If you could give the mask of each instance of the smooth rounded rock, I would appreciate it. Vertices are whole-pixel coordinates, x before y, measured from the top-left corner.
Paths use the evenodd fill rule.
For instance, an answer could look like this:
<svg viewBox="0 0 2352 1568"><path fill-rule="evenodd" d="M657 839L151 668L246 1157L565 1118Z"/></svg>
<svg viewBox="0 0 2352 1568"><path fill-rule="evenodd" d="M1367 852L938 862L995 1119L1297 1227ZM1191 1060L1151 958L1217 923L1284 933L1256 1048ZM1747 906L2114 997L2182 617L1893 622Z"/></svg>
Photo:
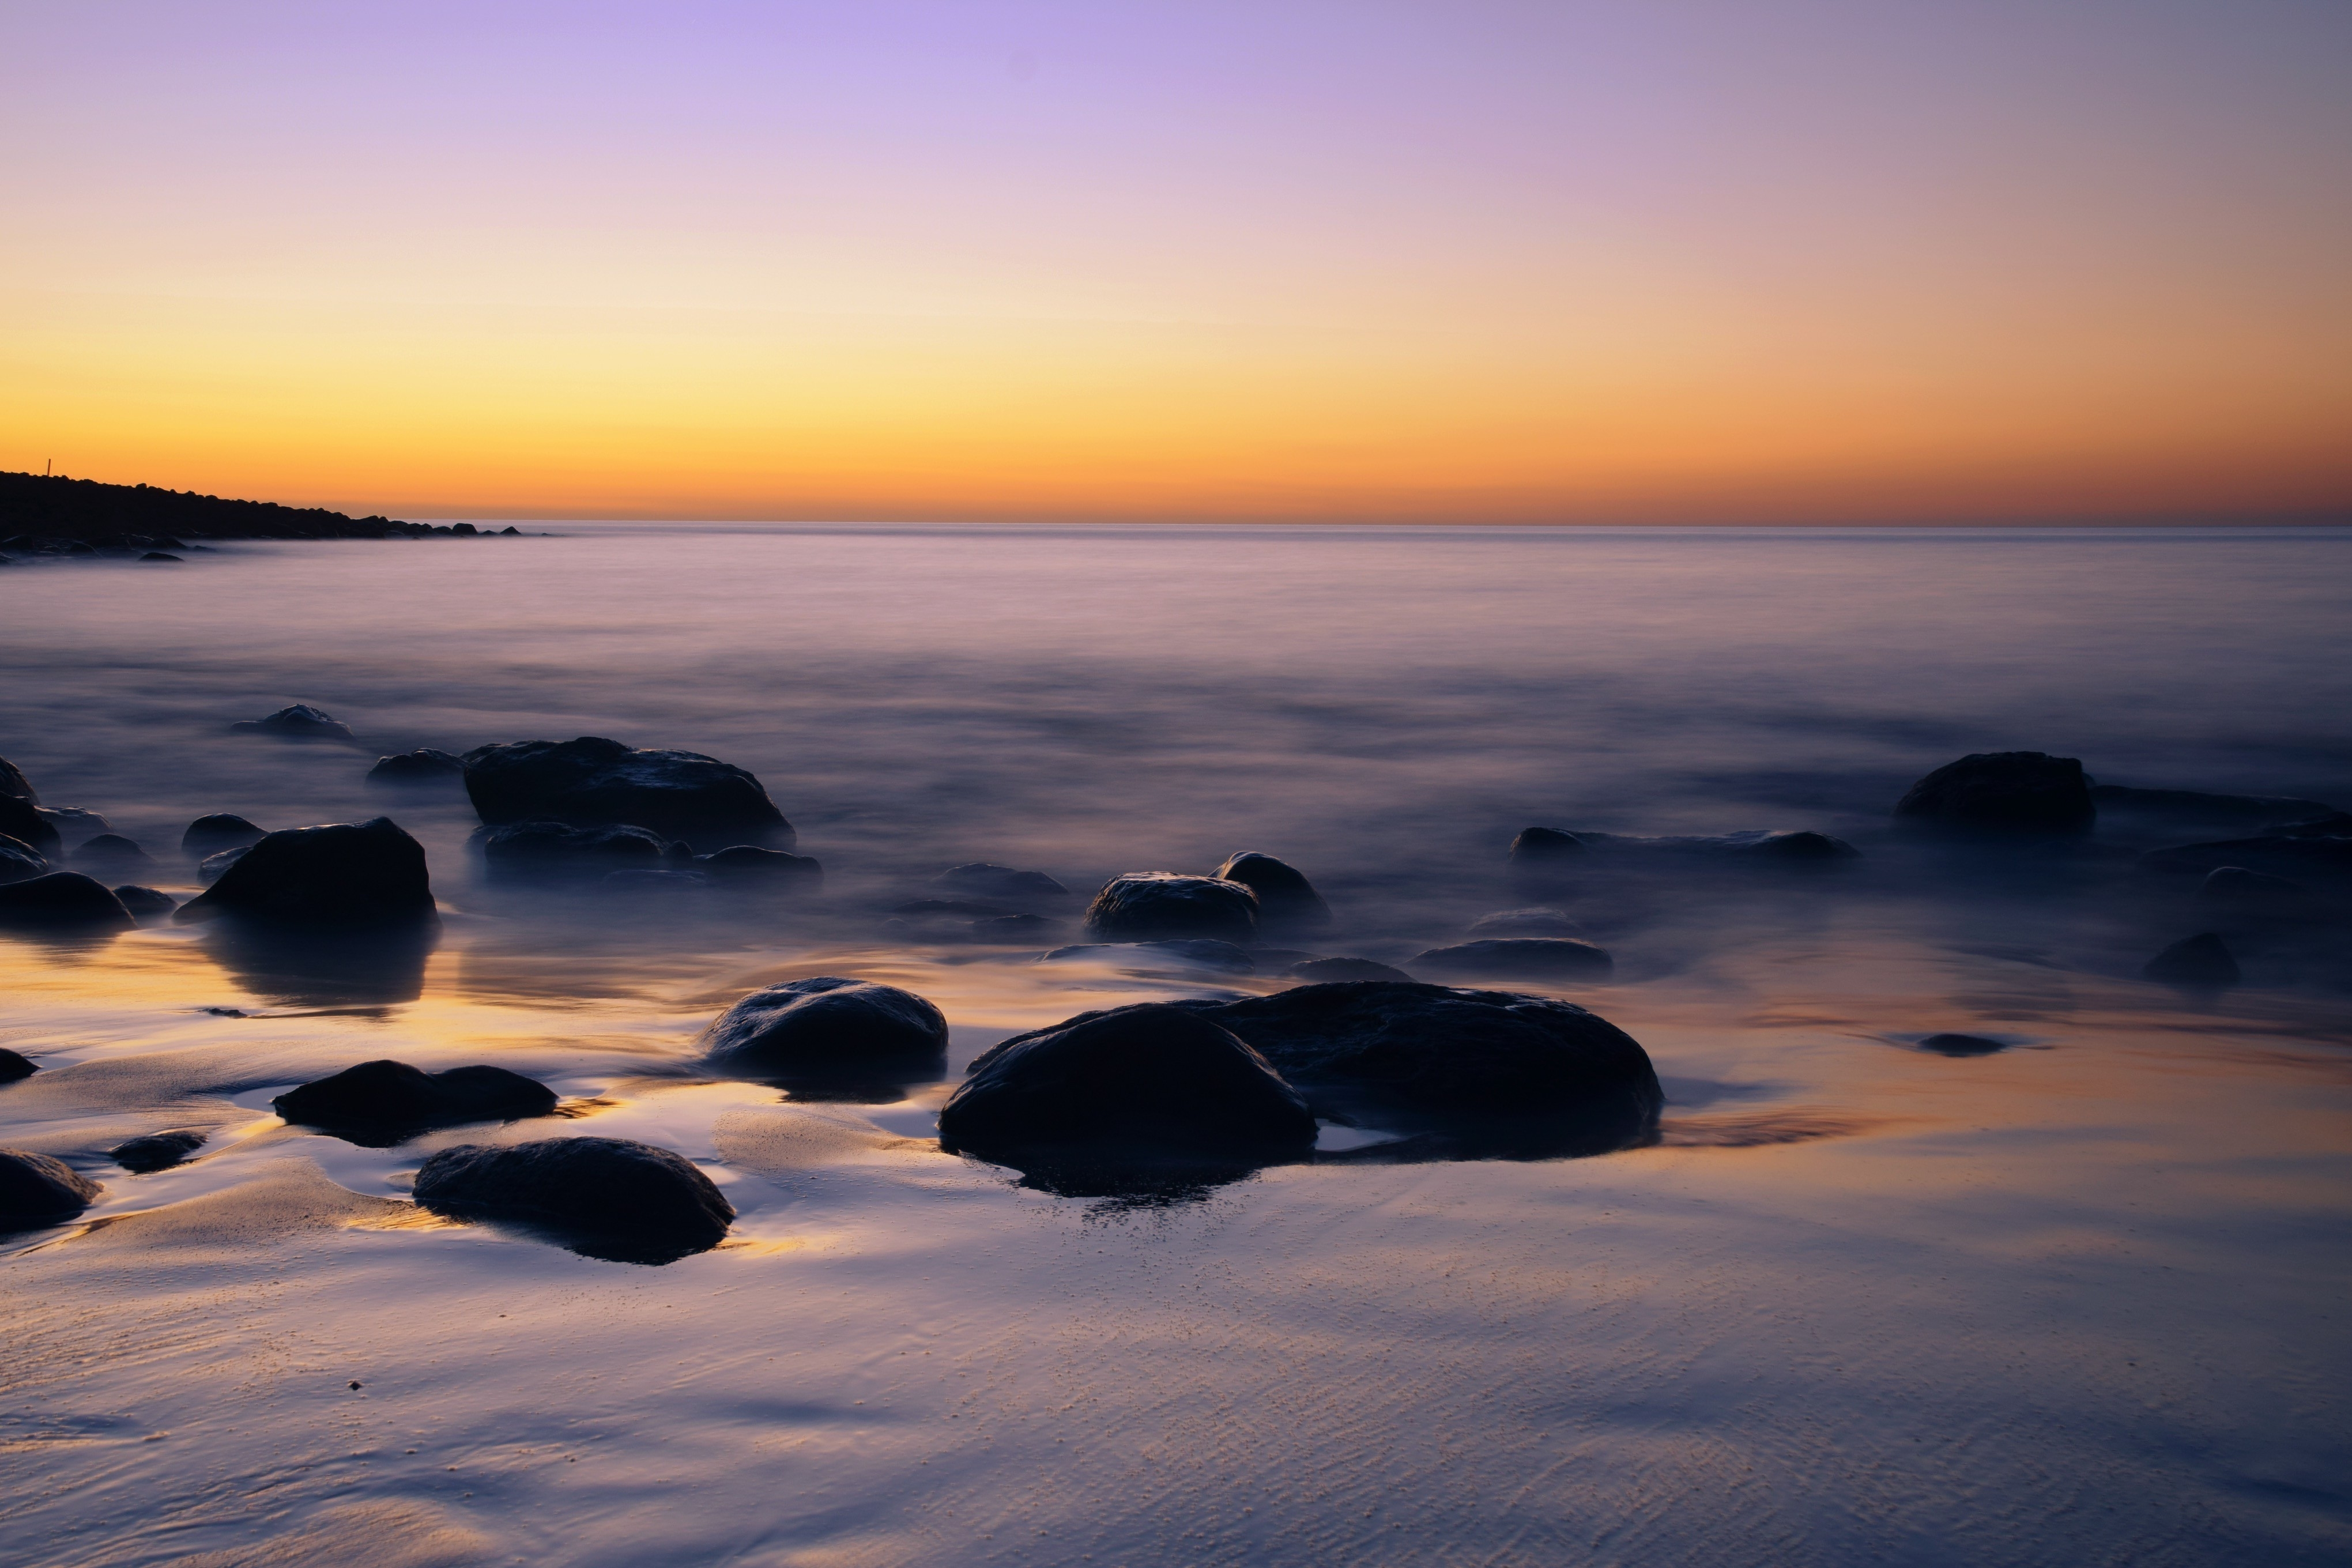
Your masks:
<svg viewBox="0 0 2352 1568"><path fill-rule="evenodd" d="M37 793L20 769L5 758L0 758L0 795L20 799L31 805L39 805Z"/></svg>
<svg viewBox="0 0 2352 1568"><path fill-rule="evenodd" d="M182 852L189 858L202 861L226 849L250 847L267 837L267 830L236 814L218 813L204 816L192 822L184 833L181 843Z"/></svg>
<svg viewBox="0 0 2352 1568"><path fill-rule="evenodd" d="M1086 913L1087 934L1101 942L1148 942L1194 938L1248 943L1256 936L1258 908L1255 894L1245 885L1219 879L1162 872L1128 874L1112 879L1098 892Z"/></svg>
<svg viewBox="0 0 2352 1568"><path fill-rule="evenodd" d="M456 753L435 748L421 748L408 752L380 756L365 776L364 782L370 785L396 787L457 785L463 783L464 760Z"/></svg>
<svg viewBox="0 0 2352 1568"><path fill-rule="evenodd" d="M2224 940L2217 933L2204 932L2176 942L2161 951L2142 967L2143 978L2180 986L2199 988L2218 988L2238 984L2242 978L2239 964Z"/></svg>
<svg viewBox="0 0 2352 1568"><path fill-rule="evenodd" d="M457 1219L512 1224L546 1232L578 1253L609 1260L657 1265L706 1250L723 1241L736 1212L707 1174L676 1152L629 1140L584 1136L503 1146L462 1145L435 1152L419 1167L413 1189L416 1202L430 1211Z"/></svg>
<svg viewBox="0 0 2352 1568"><path fill-rule="evenodd" d="M0 886L0 926L65 931L94 931L127 929L136 925L133 917L109 888L81 872L55 872Z"/></svg>
<svg viewBox="0 0 2352 1568"><path fill-rule="evenodd" d="M0 1085L14 1082L30 1076L38 1070L37 1066L28 1058L12 1049L0 1047Z"/></svg>
<svg viewBox="0 0 2352 1568"><path fill-rule="evenodd" d="M245 851L203 892L174 911L175 921L194 924L227 916L252 923L312 931L419 923L434 920L436 910L423 847L388 817L378 817L361 824L338 824L272 832Z"/></svg>
<svg viewBox="0 0 2352 1568"><path fill-rule="evenodd" d="M1932 771L1912 785L1894 808L1895 816L1948 826L2074 833L2087 830L2095 819L2095 807L2080 761L2035 752L1973 753Z"/></svg>
<svg viewBox="0 0 2352 1568"><path fill-rule="evenodd" d="M134 1173L150 1173L181 1164L207 1141L205 1133L194 1131L172 1131L133 1138L108 1152L121 1167Z"/></svg>
<svg viewBox="0 0 2352 1568"><path fill-rule="evenodd" d="M990 862L973 862L955 866L939 874L933 880L940 888L968 897L1016 902L1052 901L1069 898L1069 889L1045 872L1019 869Z"/></svg>
<svg viewBox="0 0 2352 1568"><path fill-rule="evenodd" d="M620 870L659 870L670 868L670 841L643 826L582 826L552 821L530 821L485 829L475 837L488 870L502 879L597 878Z"/></svg>
<svg viewBox="0 0 2352 1568"><path fill-rule="evenodd" d="M534 741L481 746L464 754L464 783L482 821L493 826L541 819L591 825L631 824L688 841L727 844L753 838L782 848L793 842L793 830L753 773L697 752L633 748L603 737L583 737L565 742Z"/></svg>
<svg viewBox="0 0 2352 1568"><path fill-rule="evenodd" d="M548 1087L521 1075L493 1066L467 1066L431 1073L402 1061L381 1059L364 1062L281 1094L271 1100L273 1110L287 1122L330 1131L354 1142L383 1146L431 1128L492 1121L509 1121L546 1115L556 1108L558 1098Z"/></svg>
<svg viewBox="0 0 2352 1568"><path fill-rule="evenodd" d="M246 844L221 850L204 858L197 868L200 885L209 887L218 880L230 868L247 854L252 847Z"/></svg>
<svg viewBox="0 0 2352 1568"><path fill-rule="evenodd" d="M1327 903L1303 873L1277 858L1248 850L1232 856L1212 875L1217 879L1239 883L1249 888L1258 900L1260 925L1270 923L1296 926L1328 924L1332 917Z"/></svg>
<svg viewBox="0 0 2352 1568"><path fill-rule="evenodd" d="M1916 1043L1921 1050L1948 1057L1969 1057L1993 1054L2009 1048L2005 1043L1986 1037L1961 1033L1945 1032L1925 1037Z"/></svg>
<svg viewBox="0 0 2352 1568"><path fill-rule="evenodd" d="M131 879L158 870L157 863L133 840L123 835L106 833L89 839L73 853L74 868L104 879Z"/></svg>
<svg viewBox="0 0 2352 1568"><path fill-rule="evenodd" d="M1406 963L1414 973L1521 980L1595 981L1609 978L1614 966L1608 952L1585 941L1555 937L1484 939L1425 951Z"/></svg>
<svg viewBox="0 0 2352 1568"><path fill-rule="evenodd" d="M228 726L232 733L258 734L293 740L325 740L350 741L354 738L349 727L321 710L308 704L295 703L257 720L237 721Z"/></svg>
<svg viewBox="0 0 2352 1568"><path fill-rule="evenodd" d="M110 890L135 920L144 921L160 919L170 914L178 905L179 900L157 889L139 884L118 885Z"/></svg>
<svg viewBox="0 0 2352 1568"><path fill-rule="evenodd" d="M1542 826L1528 826L1515 837L1508 854L1508 862L1517 868L1529 868L1555 866L1579 858L1588 847L1573 833Z"/></svg>
<svg viewBox="0 0 2352 1568"><path fill-rule="evenodd" d="M78 1215L98 1197L103 1188L51 1156L27 1152L0 1149L0 1231L14 1232L60 1224Z"/></svg>
<svg viewBox="0 0 2352 1568"><path fill-rule="evenodd" d="M710 1025L702 1038L707 1058L717 1070L758 1079L879 1081L912 1071L919 1076L942 1064L950 1033L943 1015L925 998L898 987L835 976L816 976L768 986L742 997Z"/></svg>
<svg viewBox="0 0 2352 1568"><path fill-rule="evenodd" d="M814 892L823 886L823 868L816 858L750 845L734 845L695 858L695 867L721 887L740 891L753 890Z"/></svg>
<svg viewBox="0 0 2352 1568"><path fill-rule="evenodd" d="M982 1055L940 1114L941 1147L1013 1164L1052 1152L1084 1152L1118 1160L1146 1156L1247 1159L1297 1157L1313 1146L1317 1124L1304 1100L1259 1053L1229 1031L1189 1010L1164 1005L1145 1004L1078 1016L1048 1028L1016 1036Z"/></svg>
<svg viewBox="0 0 2352 1568"><path fill-rule="evenodd" d="M17 841L35 852L45 857L57 853L62 847L62 837L57 825L33 802L13 795L0 794L0 835Z"/></svg>
<svg viewBox="0 0 2352 1568"><path fill-rule="evenodd" d="M0 884L18 882L46 874L51 868L48 860L28 845L11 837L0 836Z"/></svg>

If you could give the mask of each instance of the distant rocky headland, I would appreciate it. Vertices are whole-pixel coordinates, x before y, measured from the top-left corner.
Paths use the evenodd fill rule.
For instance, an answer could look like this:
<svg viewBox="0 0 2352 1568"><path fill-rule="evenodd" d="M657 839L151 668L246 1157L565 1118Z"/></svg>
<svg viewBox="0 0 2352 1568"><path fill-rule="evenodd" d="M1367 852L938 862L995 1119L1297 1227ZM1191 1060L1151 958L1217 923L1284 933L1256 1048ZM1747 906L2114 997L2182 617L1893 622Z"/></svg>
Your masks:
<svg viewBox="0 0 2352 1568"><path fill-rule="evenodd" d="M142 559L171 559L170 551L203 547L190 541L373 539L516 535L518 529L478 530L469 522L438 526L374 516L356 518L321 508L293 508L271 502L228 499L142 485L121 485L27 473L0 472L0 561L129 553Z"/></svg>

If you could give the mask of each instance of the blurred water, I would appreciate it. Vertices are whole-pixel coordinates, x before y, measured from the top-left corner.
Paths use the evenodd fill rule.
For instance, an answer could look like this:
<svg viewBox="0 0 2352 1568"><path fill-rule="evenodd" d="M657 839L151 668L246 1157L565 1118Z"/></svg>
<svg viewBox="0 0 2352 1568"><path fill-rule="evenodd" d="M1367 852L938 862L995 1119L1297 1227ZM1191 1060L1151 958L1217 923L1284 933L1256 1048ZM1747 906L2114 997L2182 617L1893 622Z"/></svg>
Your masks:
<svg viewBox="0 0 2352 1568"><path fill-rule="evenodd" d="M2058 751L2112 782L2352 800L2352 531L638 529L567 524L556 539L226 546L176 568L106 563L0 573L0 745L53 803L96 808L157 853L163 886L192 889L177 835L194 815L229 809L273 827L390 811L426 842L446 920L439 947L374 975L295 973L182 927L90 945L0 939L0 1038L46 1070L0 1092L0 1142L59 1152L107 1182L98 1228L9 1239L13 1354L0 1369L1 1563L246 1563L276 1550L349 1563L2314 1563L2352 1550L2343 1428L2347 1003L2330 951L2249 951L2242 989L2191 999L2137 978L2140 960L2200 920L2187 893L2130 872L2162 825L2111 821L2073 850L1986 855L1896 838L1885 813L1909 779L1971 749ZM1617 954L1615 981L1567 992L1642 1038L1670 1085L1662 1144L1582 1162L1292 1166L1167 1209L1054 1199L928 1144L942 1082L817 1134L772 1091L693 1076L695 1032L751 985L815 972L891 979L937 999L957 1029L951 1072L1004 1034L1112 1002L1281 984L1028 962L1034 952L913 943L878 921L941 866L981 858L1047 870L1082 891L1120 870L1201 869L1253 847L1306 868L1339 915L1318 948L1400 961L1514 903L1559 902ZM766 913L498 893L473 874L462 795L382 795L360 782L377 752L585 733L708 752L755 771L827 869L824 894ZM741 1213L734 1246L658 1270L597 1263L482 1228L422 1228L391 1198L436 1142L547 1135L530 1123L368 1152L277 1124L272 1092L385 1054L433 1067L496 1060L593 1104L562 1129L649 1138L705 1163ZM1532 823L1647 834L1812 826L1865 850L1826 876L1730 878L1633 864L1531 889L1502 865L1511 835ZM303 700L352 724L356 748L231 737L226 725ZM202 1160L131 1178L102 1153L123 1135L176 1125L214 1131ZM1990 1033L2015 1048L1958 1061L1912 1048L1934 1029Z"/></svg>

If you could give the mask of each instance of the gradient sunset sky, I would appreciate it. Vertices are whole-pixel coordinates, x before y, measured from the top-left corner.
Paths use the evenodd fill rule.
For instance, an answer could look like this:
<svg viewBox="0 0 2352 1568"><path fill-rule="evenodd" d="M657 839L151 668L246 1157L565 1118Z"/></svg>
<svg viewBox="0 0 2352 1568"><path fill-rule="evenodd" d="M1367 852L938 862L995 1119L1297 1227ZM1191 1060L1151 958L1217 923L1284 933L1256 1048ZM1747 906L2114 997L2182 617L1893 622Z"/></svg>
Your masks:
<svg viewBox="0 0 2352 1568"><path fill-rule="evenodd" d="M414 516L1046 520L1144 518L1739 521L2308 516L2352 513L2352 12L2343 0L1444 3L399 5L53 2L5 5L7 217L0 226L0 467Z"/></svg>

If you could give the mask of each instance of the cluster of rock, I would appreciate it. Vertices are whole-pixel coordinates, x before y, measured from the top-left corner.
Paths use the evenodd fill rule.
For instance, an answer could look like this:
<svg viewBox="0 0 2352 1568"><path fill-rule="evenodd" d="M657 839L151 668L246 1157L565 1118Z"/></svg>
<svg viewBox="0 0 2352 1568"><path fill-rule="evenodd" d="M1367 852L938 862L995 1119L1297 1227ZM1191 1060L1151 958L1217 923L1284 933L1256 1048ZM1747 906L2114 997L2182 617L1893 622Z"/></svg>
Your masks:
<svg viewBox="0 0 2352 1568"><path fill-rule="evenodd" d="M358 518L320 508L303 509L134 485L128 486L29 473L0 472L0 564L11 558L39 559L132 555L152 560L165 552L205 548L184 542L190 540L302 540L516 536L519 529L480 530L468 523L436 525L400 521L378 515Z"/></svg>

